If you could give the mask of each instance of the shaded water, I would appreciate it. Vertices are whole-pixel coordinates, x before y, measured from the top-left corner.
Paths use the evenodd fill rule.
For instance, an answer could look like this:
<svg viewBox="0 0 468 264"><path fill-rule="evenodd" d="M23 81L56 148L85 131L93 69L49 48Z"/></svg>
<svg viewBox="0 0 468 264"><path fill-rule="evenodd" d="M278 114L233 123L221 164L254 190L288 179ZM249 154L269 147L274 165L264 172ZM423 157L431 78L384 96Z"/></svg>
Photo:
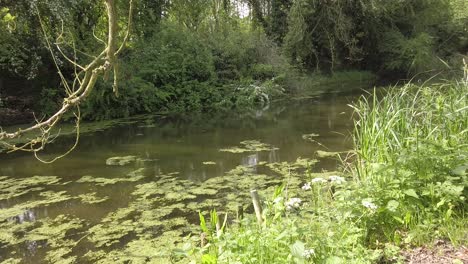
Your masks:
<svg viewBox="0 0 468 264"><path fill-rule="evenodd" d="M234 211L238 204L247 206L250 188L264 189L285 180L271 171L265 165L296 161L298 157L314 159L316 150L341 151L352 148L349 136L352 128L351 109L346 105L357 97L329 95L324 98L278 103L267 109L238 114L206 115L158 117L146 117L131 124L121 125L102 131L82 135L78 148L66 157L52 164L42 164L29 154L0 155L0 206L0 261L10 258L21 259L26 263L58 262L65 260L74 260L80 262L93 262L106 258L102 256L82 257L88 252L112 252L133 249L127 245L132 241L142 241L146 244L153 243L154 247L166 246L176 241L165 241L165 233L174 240L196 229L198 209L206 212L210 209ZM257 140L268 145L267 150L238 153L224 152L219 150L239 145L244 140ZM61 139L42 155L46 158L62 153L72 139ZM134 155L137 160L123 166L105 165L109 157ZM312 171L335 170L338 163L335 159L320 159ZM35 175L42 176L56 176L47 181L41 176L42 182L27 182L21 181ZM118 180L102 184L83 181L83 176L93 179L100 178ZM63 237L49 230L39 228L48 225L62 229ZM320 135L313 138L316 142L305 140L302 135L312 133ZM59 195L53 199L40 195L47 191ZM134 225L126 230L114 231L111 227ZM71 218L76 220L75 226L63 227L62 223L70 223ZM87 203L85 197L93 199L105 198L95 203ZM305 176L292 183L298 186ZM67 252L57 253L60 248L68 248ZM162 243L157 245L155 238L162 238ZM92 228L107 226L106 231ZM131 208L125 214L119 208ZM14 190L15 186L22 185L24 189ZM70 219L63 220L60 215L67 215ZM119 218L114 215L121 213L125 215ZM24 191L22 195L11 195ZM100 237L96 233L106 233ZM28 232L36 236L27 236Z"/></svg>

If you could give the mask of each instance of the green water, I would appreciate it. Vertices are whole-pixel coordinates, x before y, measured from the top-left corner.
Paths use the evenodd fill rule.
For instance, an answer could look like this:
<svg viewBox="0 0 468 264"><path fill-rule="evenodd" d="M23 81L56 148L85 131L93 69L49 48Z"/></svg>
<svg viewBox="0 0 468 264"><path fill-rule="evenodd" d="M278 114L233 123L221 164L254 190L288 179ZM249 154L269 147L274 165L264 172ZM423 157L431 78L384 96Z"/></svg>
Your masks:
<svg viewBox="0 0 468 264"><path fill-rule="evenodd" d="M198 210L206 213L211 209L227 212L230 219L235 218L235 211L241 206L249 211L249 189L256 188L263 191L284 182L298 186L307 180L307 173L336 170L338 162L335 158L322 158L315 162L317 150L342 151L352 148L349 136L352 127L351 108L347 106L356 96L327 95L322 98L277 103L265 109L241 113L183 116L141 117L129 124L116 125L106 130L83 134L76 150L66 157L52 164L42 164L29 154L0 155L0 260L13 259L28 263L91 263L131 260L156 263L167 263L170 256L170 248L189 234L197 236ZM50 158L63 152L72 142L72 138L62 138L48 148L42 157ZM134 159L125 165L105 165L109 157L134 155ZM260 148L240 143L247 140L257 140L266 147ZM239 154L221 150L237 147L245 150ZM304 138L304 134L319 134L311 141Z"/></svg>

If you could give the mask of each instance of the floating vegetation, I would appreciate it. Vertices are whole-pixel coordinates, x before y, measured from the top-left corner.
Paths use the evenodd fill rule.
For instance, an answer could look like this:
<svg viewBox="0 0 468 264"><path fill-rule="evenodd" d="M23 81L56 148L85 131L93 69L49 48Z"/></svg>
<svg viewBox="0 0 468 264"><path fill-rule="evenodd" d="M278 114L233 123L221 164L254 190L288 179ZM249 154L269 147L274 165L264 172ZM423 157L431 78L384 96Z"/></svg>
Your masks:
<svg viewBox="0 0 468 264"><path fill-rule="evenodd" d="M135 208L128 207L130 208L120 208L114 212L108 214L106 217L102 219L101 223L94 226L90 228L89 232L91 235L87 238L94 243L96 247L109 246L119 242L121 238L133 231L135 229L135 225L134 221L128 219L130 215L136 213Z"/></svg>
<svg viewBox="0 0 468 264"><path fill-rule="evenodd" d="M95 177L88 175L84 176L78 180L76 181L79 183L94 183L97 185L102 186L119 183L120 182L135 182L140 180L144 178L145 177L143 174L144 168L141 168L137 170L129 173L127 178L105 178Z"/></svg>
<svg viewBox="0 0 468 264"><path fill-rule="evenodd" d="M175 201L182 201L186 200L195 199L196 197L197 196L184 192L167 192L164 197L166 200Z"/></svg>
<svg viewBox="0 0 468 264"><path fill-rule="evenodd" d="M299 173L309 169L318 162L318 161L314 159L302 158L296 158L298 159L294 162L284 162L270 163L266 165L268 167L273 171L280 174L284 176L288 176L292 173Z"/></svg>
<svg viewBox="0 0 468 264"><path fill-rule="evenodd" d="M123 156L121 157L112 157L107 159L106 161L106 165L115 166L122 166L127 165L136 161L138 157L134 156Z"/></svg>
<svg viewBox="0 0 468 264"><path fill-rule="evenodd" d="M305 181L301 173L310 169L316 160L299 158L293 162L269 163L262 161L251 166L239 165L217 177L210 178L200 183L178 177L179 172L163 173L140 168L119 177L95 177L87 175L80 178L74 183L88 183L99 186L107 186L118 183L141 181L147 175L151 182L140 182L130 185L131 200L123 207L108 213L97 223L87 223L80 219L62 215L52 219L46 218L35 222L15 223L14 217L22 214L28 209L77 198L84 204L96 204L108 201L110 197L102 194L97 190L80 192L74 196L70 196L64 191L50 191L39 193L39 200L0 209L0 245L12 252L14 248L33 242L41 248L41 261L52 263L107 263L111 262L122 263L176 263L172 249L180 245L184 235L198 231L198 227L185 217L199 211L206 215L212 208L234 217L239 210L252 202L248 191L254 188L259 189L260 195L267 195L273 187L283 183L298 186ZM0 198L7 199L34 191L39 192L52 185L59 188L63 188L60 178L53 176L36 176L26 179L11 179L5 176L0 176ZM232 153L267 151L278 149L270 145L254 140L240 142L240 147L219 150ZM143 160L133 156L111 158L106 161L107 165L120 166L130 164L143 167L142 163L155 160ZM81 248L74 248L83 239L88 252L80 252ZM218 164L209 160L201 163L208 166ZM18 257L17 253L12 253L10 257ZM84 189L89 186L81 185Z"/></svg>
<svg viewBox="0 0 468 264"><path fill-rule="evenodd" d="M218 190L213 188L205 187L203 185L201 186L200 186L193 188L189 190L190 193L196 195L214 195L218 193Z"/></svg>
<svg viewBox="0 0 468 264"><path fill-rule="evenodd" d="M171 257L172 249L181 241L182 233L181 231L174 230L165 232L156 238L146 235L139 236L136 240L129 242L123 249L113 250L109 252L101 251L87 253L86 257L94 263L100 264L109 263L175 263Z"/></svg>
<svg viewBox="0 0 468 264"><path fill-rule="evenodd" d="M47 191L39 194L40 197L43 197L43 199L40 199L23 203L17 204L12 207L8 208L0 208L0 222L19 215L23 214L26 210L31 209L36 207L49 205L55 203L61 202L74 198L66 194L66 191L55 192L51 191Z"/></svg>
<svg viewBox="0 0 468 264"><path fill-rule="evenodd" d="M1 263L4 264L17 264L22 262L22 260L21 259L9 258L5 260Z"/></svg>
<svg viewBox="0 0 468 264"><path fill-rule="evenodd" d="M340 154L344 152L331 152L319 150L317 150L316 153L319 158L324 158L339 157Z"/></svg>
<svg viewBox="0 0 468 264"><path fill-rule="evenodd" d="M302 135L302 137L305 141L306 140L310 141L315 142L315 139L313 138L319 137L319 134L312 133L310 134L306 134Z"/></svg>
<svg viewBox="0 0 468 264"><path fill-rule="evenodd" d="M26 178L10 178L6 176L0 176L0 200L5 200L20 196L30 192L36 191L40 191L45 188L40 185L50 185L58 183L60 180L60 178L56 176L34 176Z"/></svg>
<svg viewBox="0 0 468 264"><path fill-rule="evenodd" d="M6 244L13 245L21 243L24 241L23 237L25 233L28 229L29 230L34 226L34 222L26 222L18 223L15 221L5 221L0 223L0 244Z"/></svg>
<svg viewBox="0 0 468 264"><path fill-rule="evenodd" d="M47 241L48 245L52 247L61 247L66 245L69 246L74 245L74 241L67 239L68 231L75 230L81 228L83 225L83 220L64 215L60 215L53 219L47 218L37 221L41 223L40 227L38 227L30 231L26 234L25 239L29 241Z"/></svg>
<svg viewBox="0 0 468 264"><path fill-rule="evenodd" d="M68 238L72 230L76 230L83 227L83 220L64 215L59 215L54 219L46 218L39 221L41 223L40 227L34 229L28 232L25 237L25 241L46 241L51 250L48 250L46 255L45 260L51 263L74 263L76 259L76 256L68 256L71 252L76 243L75 241Z"/></svg>
<svg viewBox="0 0 468 264"><path fill-rule="evenodd" d="M263 143L257 140L248 140L240 142L241 146L239 146L228 148L224 148L219 150L219 151L224 152L236 153L255 152L267 151L278 150L278 148L274 147L273 146L269 144Z"/></svg>
<svg viewBox="0 0 468 264"><path fill-rule="evenodd" d="M136 186L136 190L132 193L132 195L136 195L142 197L142 198L146 198L151 197L157 195L163 195L165 192L165 190L161 188L160 187L158 183L154 182L152 182L148 183L140 184Z"/></svg>
<svg viewBox="0 0 468 264"><path fill-rule="evenodd" d="M91 192L93 193L82 194L77 196L81 199L81 200L83 203L92 204L100 203L108 200L110 198L107 196L100 198L95 195L97 195L96 192Z"/></svg>

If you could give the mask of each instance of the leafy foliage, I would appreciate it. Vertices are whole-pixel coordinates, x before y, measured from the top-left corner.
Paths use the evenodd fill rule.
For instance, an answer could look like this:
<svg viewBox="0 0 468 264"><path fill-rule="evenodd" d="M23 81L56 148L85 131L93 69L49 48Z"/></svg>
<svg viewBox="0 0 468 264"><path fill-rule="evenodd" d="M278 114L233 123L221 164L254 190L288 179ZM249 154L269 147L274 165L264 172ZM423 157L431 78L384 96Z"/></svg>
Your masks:
<svg viewBox="0 0 468 264"><path fill-rule="evenodd" d="M208 243L191 253L203 263L230 262L253 263L391 263L404 261L399 254L400 248L427 243L432 240L449 239L454 245L466 243L466 221L467 169L467 103L468 85L461 83L450 83L441 85L423 86L408 85L398 90L390 90L381 98L375 94L369 99L363 97L354 107L358 116L354 132L356 158L349 164L344 163L348 178L327 174L313 174L306 170L305 175L310 179L300 189L292 182L278 187L264 204L263 221L260 225L253 216L240 219L217 236L213 236L213 228L207 228L210 224L201 218L202 231L207 234ZM268 164L272 169L286 176L291 173L292 164ZM216 226L217 218L212 217L211 226Z"/></svg>

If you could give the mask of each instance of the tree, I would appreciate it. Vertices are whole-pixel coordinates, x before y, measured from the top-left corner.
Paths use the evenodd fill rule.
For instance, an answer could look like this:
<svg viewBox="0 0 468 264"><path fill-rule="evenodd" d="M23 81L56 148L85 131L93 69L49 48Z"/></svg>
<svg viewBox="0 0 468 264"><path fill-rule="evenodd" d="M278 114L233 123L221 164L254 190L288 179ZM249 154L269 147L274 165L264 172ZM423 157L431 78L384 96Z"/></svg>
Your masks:
<svg viewBox="0 0 468 264"><path fill-rule="evenodd" d="M36 6L37 15L44 35L47 47L50 51L62 83L67 95L64 99L61 107L50 117L44 120L38 120L36 124L26 128L11 132L0 130L0 142L7 146L10 151L15 151L19 150L32 152L37 156L37 152L43 150L45 145L50 141L51 130L55 127L65 114L73 111L76 118L76 130L77 134L75 144L69 151L63 155L54 159L55 160L69 153L78 143L79 135L80 111L79 112L80 103L84 102L92 91L98 78L102 76L105 78L111 74L113 75L113 91L118 97L118 62L117 58L124 48L129 37L130 27L133 9L133 0L129 0L129 7L126 33L122 37L119 44L118 10L115 0L103 0L107 16L107 41L99 40L103 45L101 51L92 56L89 62L82 64L78 63L76 57L71 57L66 54L61 47L63 32L56 38L56 43L52 43L49 39L42 19ZM67 80L62 72L57 58L54 54L54 51L58 51L61 55L63 59L72 65L74 69L73 80ZM10 144L5 140L18 138L26 133L32 131L40 133L37 137L20 146ZM55 44L55 49L51 46Z"/></svg>

